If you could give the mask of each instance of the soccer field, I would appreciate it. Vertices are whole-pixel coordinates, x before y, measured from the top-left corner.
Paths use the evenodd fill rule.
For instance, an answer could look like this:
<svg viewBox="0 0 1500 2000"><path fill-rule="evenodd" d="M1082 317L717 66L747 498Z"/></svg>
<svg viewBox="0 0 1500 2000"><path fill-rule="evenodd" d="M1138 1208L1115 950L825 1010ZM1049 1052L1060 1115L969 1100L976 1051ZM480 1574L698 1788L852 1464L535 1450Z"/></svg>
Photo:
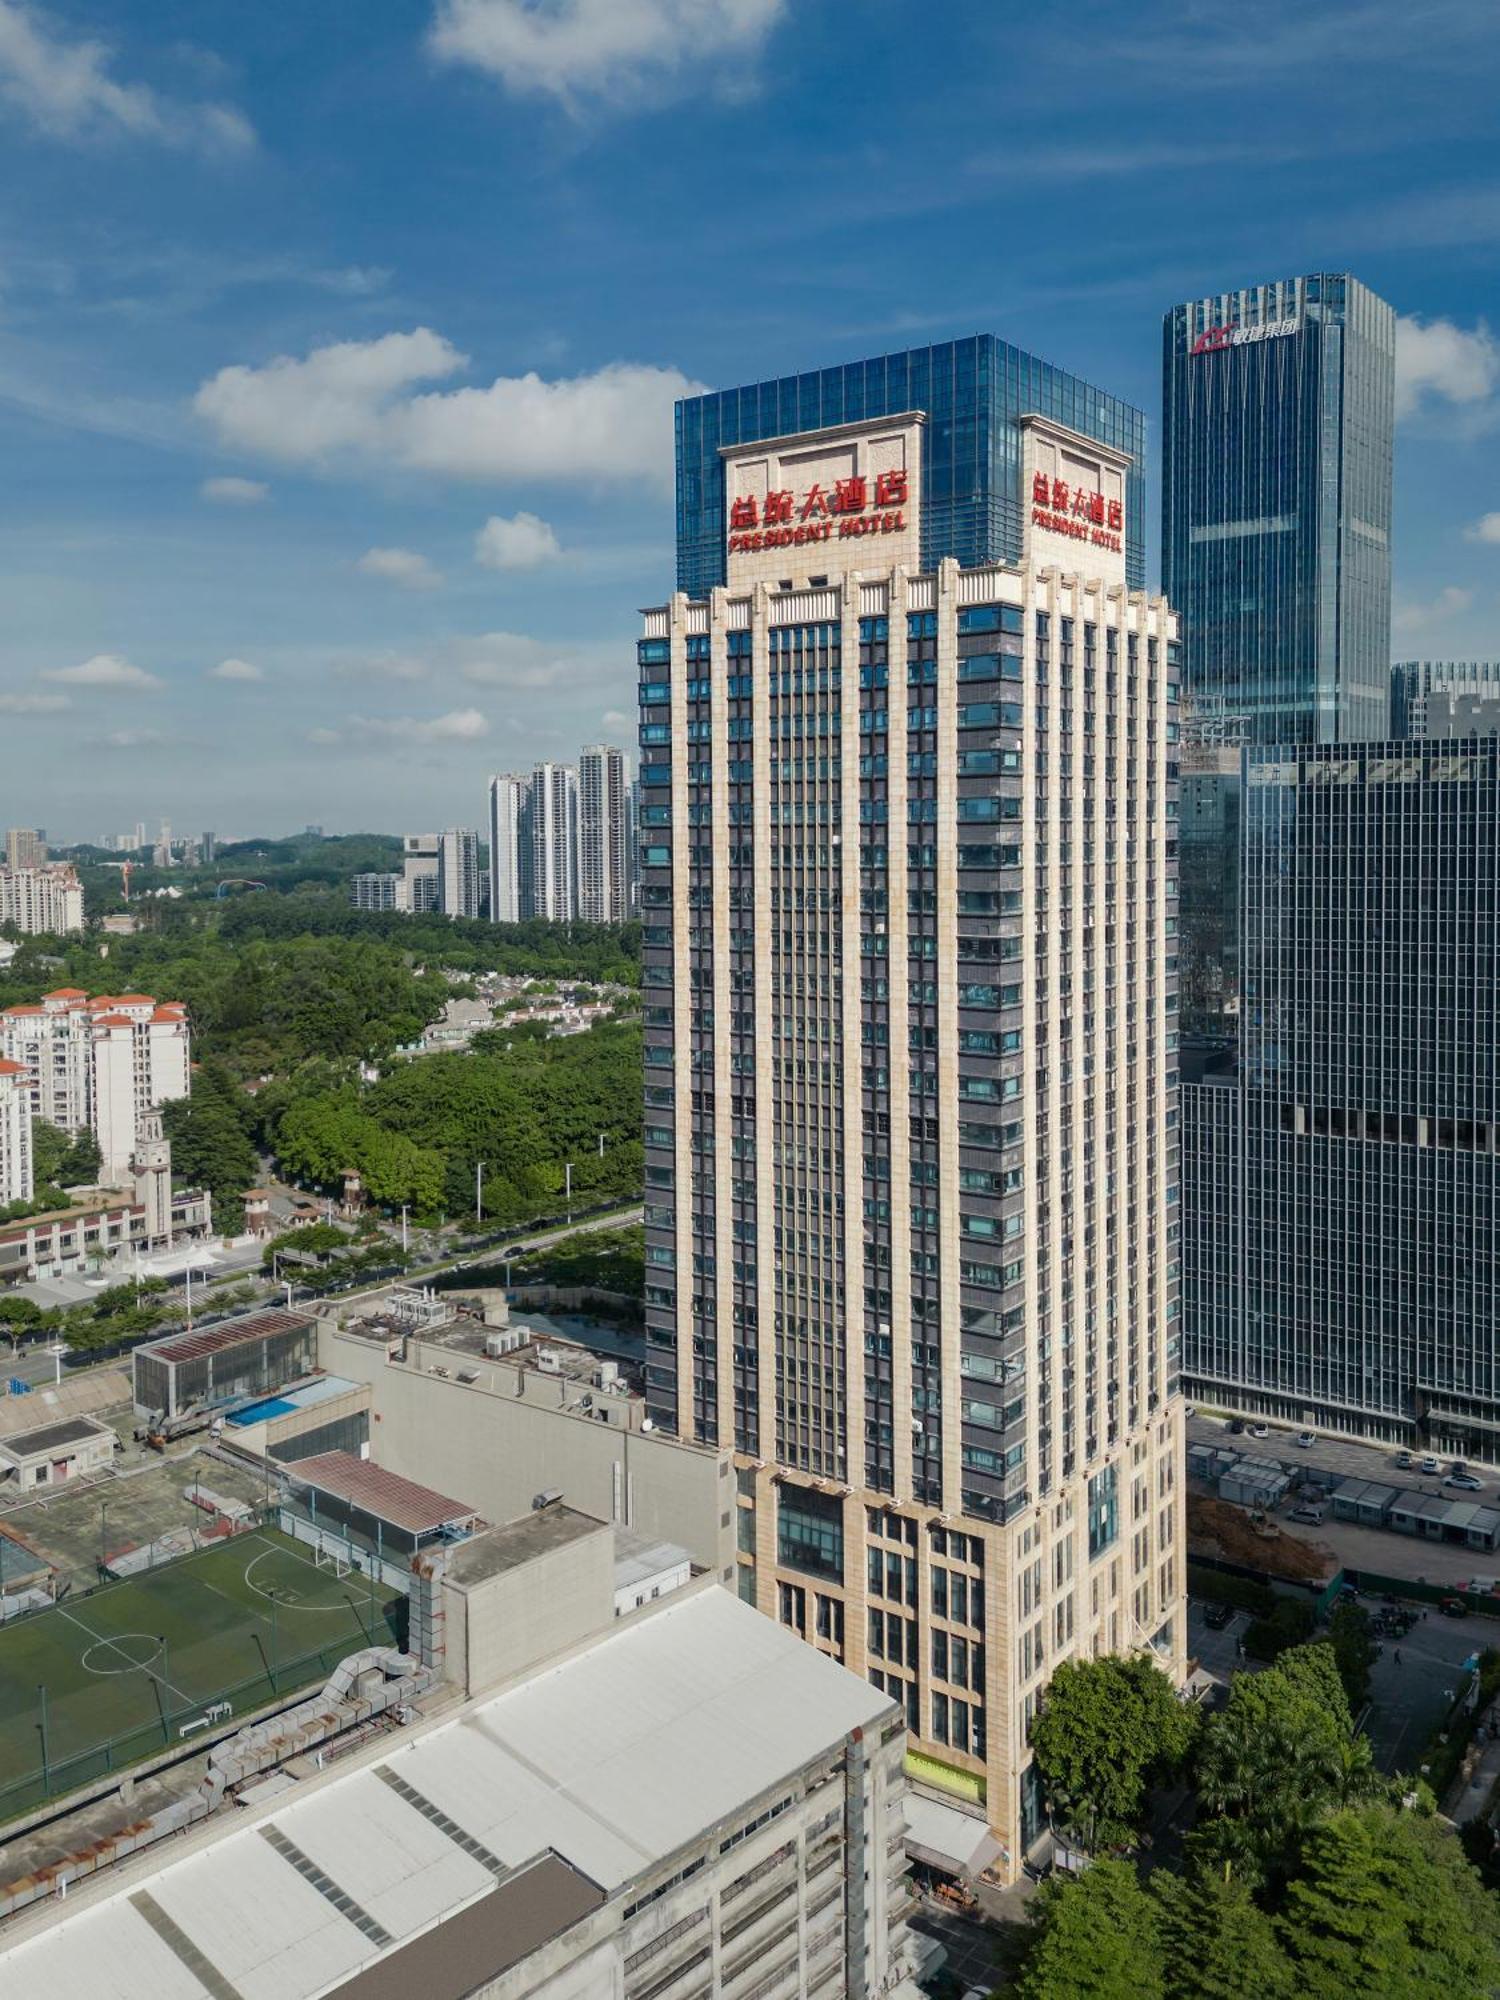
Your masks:
<svg viewBox="0 0 1500 2000"><path fill-rule="evenodd" d="M0 1627L0 1823L102 1775L128 1767L204 1732L198 1724L210 1706L227 1702L235 1719L274 1699L319 1684L343 1656L367 1644L389 1644L404 1639L405 1599L377 1581L373 1598L368 1577L317 1566L309 1549L274 1530L260 1529Z"/></svg>

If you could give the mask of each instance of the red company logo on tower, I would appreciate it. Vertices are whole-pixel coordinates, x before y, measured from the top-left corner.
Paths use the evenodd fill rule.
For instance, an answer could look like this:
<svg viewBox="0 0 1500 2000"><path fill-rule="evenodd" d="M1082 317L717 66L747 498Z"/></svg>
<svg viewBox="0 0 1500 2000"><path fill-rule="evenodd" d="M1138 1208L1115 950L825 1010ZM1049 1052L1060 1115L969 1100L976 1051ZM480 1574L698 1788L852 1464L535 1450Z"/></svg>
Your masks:
<svg viewBox="0 0 1500 2000"><path fill-rule="evenodd" d="M728 552L746 553L829 540L898 532L906 527L905 510L909 498L907 470L898 469L877 473L871 481L860 475L837 479L829 490L816 483L799 496L788 490L768 491L760 501L753 494L734 499L730 508Z"/></svg>
<svg viewBox="0 0 1500 2000"><path fill-rule="evenodd" d="M1221 325L1206 329L1195 338L1189 353L1194 356L1223 349L1294 335L1299 329L1299 321L1296 316L1249 326Z"/></svg>
<svg viewBox="0 0 1500 2000"><path fill-rule="evenodd" d="M1101 492L1071 486L1038 470L1033 479L1032 525L1118 553L1122 552L1123 504L1120 500L1107 500Z"/></svg>

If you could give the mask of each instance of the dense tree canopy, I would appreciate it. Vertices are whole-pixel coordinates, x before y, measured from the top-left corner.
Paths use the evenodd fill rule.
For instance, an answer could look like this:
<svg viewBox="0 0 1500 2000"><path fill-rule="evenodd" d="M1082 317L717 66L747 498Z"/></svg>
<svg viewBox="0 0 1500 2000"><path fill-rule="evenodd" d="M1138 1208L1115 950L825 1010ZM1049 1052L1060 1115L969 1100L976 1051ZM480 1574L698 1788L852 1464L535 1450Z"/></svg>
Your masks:
<svg viewBox="0 0 1500 2000"><path fill-rule="evenodd" d="M248 1132L249 1104L239 1086L222 1065L208 1060L197 1067L191 1097L168 1102L162 1109L163 1128L173 1147L173 1178L185 1186L208 1188L217 1227L236 1235L241 1225L241 1203L244 1192L257 1182L259 1161Z"/></svg>
<svg viewBox="0 0 1500 2000"><path fill-rule="evenodd" d="M1088 1851L1129 1841L1137 1829L1151 1776L1182 1761L1192 1743L1197 1716L1178 1699L1169 1679L1147 1656L1064 1661L1053 1677L1031 1734L1036 1760L1054 1817Z"/></svg>
<svg viewBox="0 0 1500 2000"><path fill-rule="evenodd" d="M1034 1897L1030 1917L1037 1933L1015 1987L1019 2000L1166 2000L1157 1907L1128 1863L1105 1860L1093 1864L1079 1877L1052 1877Z"/></svg>
<svg viewBox="0 0 1500 2000"><path fill-rule="evenodd" d="M509 1224L558 1211L571 1165L574 1205L639 1195L643 1168L640 1117L641 1035L637 1023L605 1023L582 1035L550 1039L485 1035L469 1050L402 1063L371 1087L342 1084L307 1095L291 1094L270 1136L284 1173L335 1190L346 1167L357 1168L373 1201L388 1206L408 1204L420 1218L474 1213L483 1163L482 1210L486 1220Z"/></svg>
<svg viewBox="0 0 1500 2000"><path fill-rule="evenodd" d="M1280 1930L1285 1951L1299 1978L1300 1990L1327 2000L1420 2000L1486 2000L1500 1989L1500 1912L1470 1867L1454 1834L1434 1819L1377 1805L1337 1813L1309 1833L1302 1845L1300 1870L1288 1886Z"/></svg>

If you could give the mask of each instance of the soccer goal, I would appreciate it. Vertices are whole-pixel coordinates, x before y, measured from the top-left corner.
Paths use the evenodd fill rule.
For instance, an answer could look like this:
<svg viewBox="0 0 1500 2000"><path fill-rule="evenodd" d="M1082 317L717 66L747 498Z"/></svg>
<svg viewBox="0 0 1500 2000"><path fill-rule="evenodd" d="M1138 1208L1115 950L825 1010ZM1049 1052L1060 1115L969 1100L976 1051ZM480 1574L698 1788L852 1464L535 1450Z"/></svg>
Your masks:
<svg viewBox="0 0 1500 2000"><path fill-rule="evenodd" d="M346 1578L351 1572L352 1566L348 1558L337 1550L318 1545L314 1551L315 1566L321 1569L331 1569L338 1580Z"/></svg>

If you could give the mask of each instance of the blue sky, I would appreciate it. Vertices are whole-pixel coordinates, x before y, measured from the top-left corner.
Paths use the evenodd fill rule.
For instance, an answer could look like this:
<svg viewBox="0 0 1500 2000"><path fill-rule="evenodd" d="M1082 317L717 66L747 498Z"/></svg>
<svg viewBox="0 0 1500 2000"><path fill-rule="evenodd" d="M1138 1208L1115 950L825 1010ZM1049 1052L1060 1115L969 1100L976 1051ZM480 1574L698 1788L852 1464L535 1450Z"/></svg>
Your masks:
<svg viewBox="0 0 1500 2000"><path fill-rule="evenodd" d="M265 7L238 0L0 0L0 818L77 839L168 816L178 829L393 828L479 820L485 774L604 737L630 743L635 611L671 588L670 403L687 383L727 384L979 329L1001 332L1157 413L1160 312L1177 299L1311 268L1351 268L1403 314L1397 508L1397 654L1473 658L1500 653L1500 219L1495 137L1500 48L1494 0L1157 1L1034 9L940 0L332 0Z"/></svg>

